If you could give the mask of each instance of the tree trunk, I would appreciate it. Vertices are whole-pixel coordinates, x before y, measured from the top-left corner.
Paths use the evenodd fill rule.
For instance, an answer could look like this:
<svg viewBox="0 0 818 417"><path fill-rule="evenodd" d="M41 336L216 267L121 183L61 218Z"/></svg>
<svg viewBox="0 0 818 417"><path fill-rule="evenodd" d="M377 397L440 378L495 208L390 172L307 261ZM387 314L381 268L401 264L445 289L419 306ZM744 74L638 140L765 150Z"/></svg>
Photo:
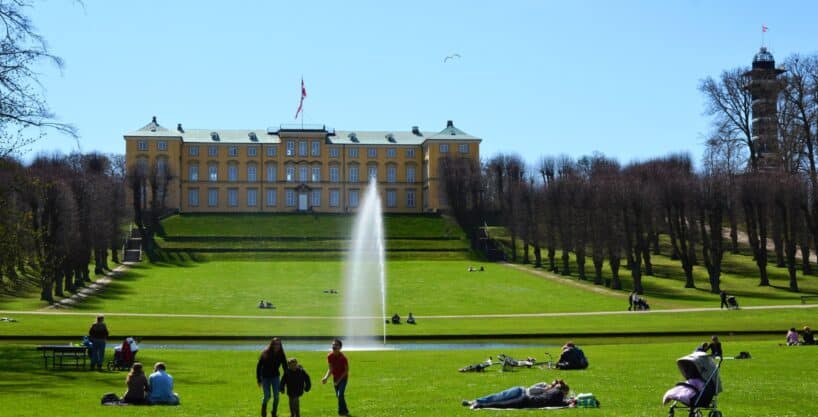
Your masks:
<svg viewBox="0 0 818 417"><path fill-rule="evenodd" d="M537 268L542 268L542 258L541 249L539 245L540 244L535 244L534 247L534 253L535 263L534 267Z"/></svg>
<svg viewBox="0 0 818 417"><path fill-rule="evenodd" d="M585 249L583 245L580 245L575 251L577 267L578 267L578 279L583 280L587 279L585 271Z"/></svg>
<svg viewBox="0 0 818 417"><path fill-rule="evenodd" d="M563 248L562 253L562 261L563 267L561 271L560 271L562 275L570 275L570 255L569 251L565 248Z"/></svg>

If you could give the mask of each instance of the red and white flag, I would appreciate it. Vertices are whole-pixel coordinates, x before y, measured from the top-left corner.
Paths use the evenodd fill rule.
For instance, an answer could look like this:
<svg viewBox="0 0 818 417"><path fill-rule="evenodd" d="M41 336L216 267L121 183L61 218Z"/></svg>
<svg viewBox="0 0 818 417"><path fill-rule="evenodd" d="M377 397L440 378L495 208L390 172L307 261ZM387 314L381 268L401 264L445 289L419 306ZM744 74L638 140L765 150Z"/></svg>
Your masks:
<svg viewBox="0 0 818 417"><path fill-rule="evenodd" d="M762 25L762 32L766 32L768 31L768 27L766 25Z"/></svg>
<svg viewBox="0 0 818 417"><path fill-rule="evenodd" d="M297 109L297 111L295 115L295 119L297 119L302 110L304 98L306 98L307 94L304 82L302 77L301 84L301 95L299 105Z"/></svg>

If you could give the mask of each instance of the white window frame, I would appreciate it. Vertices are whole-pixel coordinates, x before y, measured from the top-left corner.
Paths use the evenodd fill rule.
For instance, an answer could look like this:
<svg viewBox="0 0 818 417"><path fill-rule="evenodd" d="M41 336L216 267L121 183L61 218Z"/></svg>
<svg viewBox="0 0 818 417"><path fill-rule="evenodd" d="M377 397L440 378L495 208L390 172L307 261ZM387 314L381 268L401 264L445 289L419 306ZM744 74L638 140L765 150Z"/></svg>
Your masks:
<svg viewBox="0 0 818 417"><path fill-rule="evenodd" d="M313 182L321 182L321 167L319 166L312 166L311 169L311 175L310 180Z"/></svg>
<svg viewBox="0 0 818 417"><path fill-rule="evenodd" d="M293 140L288 140L286 143L286 156L289 157L294 157L295 155L295 141Z"/></svg>
<svg viewBox="0 0 818 417"><path fill-rule="evenodd" d="M285 190L285 199L286 207L295 207L296 203L296 194L294 189L289 189Z"/></svg>
<svg viewBox="0 0 818 417"><path fill-rule="evenodd" d="M191 164L187 167L189 167L189 181L193 182L197 182L198 180L199 174L198 176L199 169L199 165L197 164Z"/></svg>
<svg viewBox="0 0 818 417"><path fill-rule="evenodd" d="M257 147L255 146L251 146L247 148L247 153L248 157L256 157L257 155Z"/></svg>
<svg viewBox="0 0 818 417"><path fill-rule="evenodd" d="M405 157L408 158L415 158L416 152L415 153L415 148L407 148L406 150Z"/></svg>
<svg viewBox="0 0 818 417"><path fill-rule="evenodd" d="M470 153L469 152L469 144L467 143L460 143L462 144L458 144L458 152L462 154Z"/></svg>
<svg viewBox="0 0 818 417"><path fill-rule="evenodd" d="M227 191L228 196L227 197L227 201L228 207L238 207L238 188L228 188Z"/></svg>
<svg viewBox="0 0 818 417"><path fill-rule="evenodd" d="M208 145L208 156L211 157L217 157L218 155L218 146L214 145L210 145L209 147Z"/></svg>
<svg viewBox="0 0 818 417"><path fill-rule="evenodd" d="M339 182L340 180L340 167L337 165L331 165L329 168L329 181L335 183Z"/></svg>
<svg viewBox="0 0 818 417"><path fill-rule="evenodd" d="M311 207L315 207L320 208L321 204L321 190L319 189L313 189L311 193Z"/></svg>
<svg viewBox="0 0 818 417"><path fill-rule="evenodd" d="M387 182L390 183L395 183L397 180L397 165L393 164L389 164L388 166L387 164Z"/></svg>
<svg viewBox="0 0 818 417"><path fill-rule="evenodd" d="M415 208L416 206L416 193L414 189L407 189L406 192L406 207L409 208Z"/></svg>
<svg viewBox="0 0 818 417"><path fill-rule="evenodd" d="M370 179L374 178L377 182L378 176L378 169L377 165L368 165L367 168L367 183Z"/></svg>
<svg viewBox="0 0 818 417"><path fill-rule="evenodd" d="M387 208L396 208L397 206L397 191L393 189L388 189L390 190L386 190L386 204Z"/></svg>
<svg viewBox="0 0 818 417"><path fill-rule="evenodd" d="M266 148L266 153L267 157L276 157L277 155L277 147L276 145L272 145Z"/></svg>
<svg viewBox="0 0 818 417"><path fill-rule="evenodd" d="M228 156L231 157L238 157L239 155L239 153L238 146L229 146L228 149Z"/></svg>
<svg viewBox="0 0 818 417"><path fill-rule="evenodd" d="M228 181L231 182L237 182L239 177L238 170L238 164L236 163L231 163L229 164L228 165Z"/></svg>
<svg viewBox="0 0 818 417"><path fill-rule="evenodd" d="M349 173L348 178L349 182L355 183L359 182L359 165L350 165L349 168Z"/></svg>
<svg viewBox="0 0 818 417"><path fill-rule="evenodd" d="M216 163L212 163L208 164L208 181L213 182L217 182L218 180L218 164Z"/></svg>
<svg viewBox="0 0 818 417"><path fill-rule="evenodd" d="M303 157L309 156L308 155L308 148L307 141L303 140L298 142L298 156Z"/></svg>
<svg viewBox="0 0 818 417"><path fill-rule="evenodd" d="M267 182L276 182L277 180L277 164L275 163L269 163L265 165L265 174L266 178L265 178Z"/></svg>
<svg viewBox="0 0 818 417"><path fill-rule="evenodd" d="M352 208L357 208L359 204L359 190L355 189L356 190L349 190L349 207Z"/></svg>
<svg viewBox="0 0 818 417"><path fill-rule="evenodd" d="M304 183L308 182L309 178L309 167L306 165L299 165L298 168L298 182Z"/></svg>
<svg viewBox="0 0 818 417"><path fill-rule="evenodd" d="M329 150L329 157L332 158L338 158L340 153L339 148L337 147L330 147Z"/></svg>
<svg viewBox="0 0 818 417"><path fill-rule="evenodd" d="M377 158L377 148L373 147L369 147L368 149L367 147L367 157L370 158Z"/></svg>
<svg viewBox="0 0 818 417"><path fill-rule="evenodd" d="M191 156L198 156L199 154L199 146L197 145L189 145L188 150L188 155Z"/></svg>
<svg viewBox="0 0 818 417"><path fill-rule="evenodd" d="M310 155L314 157L316 157L320 156L320 141L312 141L310 145L311 146Z"/></svg>
<svg viewBox="0 0 818 417"><path fill-rule="evenodd" d="M412 165L407 165L406 168L406 182L411 183L416 182L416 166Z"/></svg>
<svg viewBox="0 0 818 417"><path fill-rule="evenodd" d="M439 145L439 152L443 154L449 152L449 145L446 143L442 143L440 144Z"/></svg>
<svg viewBox="0 0 818 417"><path fill-rule="evenodd" d="M254 188L250 188L248 189L247 190L247 207L257 207L258 201L258 190Z"/></svg>
<svg viewBox="0 0 818 417"><path fill-rule="evenodd" d="M348 153L350 158L358 158L359 156L359 154L358 147L352 147L348 148Z"/></svg>
<svg viewBox="0 0 818 417"><path fill-rule="evenodd" d="M254 163L252 163L247 165L247 181L250 182L256 182L257 180L257 165Z"/></svg>
<svg viewBox="0 0 818 417"><path fill-rule="evenodd" d="M137 147L139 151L147 151L149 150L149 146L147 141L143 140L141 140L137 142Z"/></svg>
<svg viewBox="0 0 818 417"><path fill-rule="evenodd" d="M167 151L168 146L167 141L161 140L157 142L157 150L160 151Z"/></svg>
<svg viewBox="0 0 818 417"><path fill-rule="evenodd" d="M289 164L285 166L285 178L286 182L295 182L295 174L296 170L294 165L290 164Z"/></svg>
<svg viewBox="0 0 818 417"><path fill-rule="evenodd" d="M397 153L395 148L387 148L386 153L387 158L393 159L397 157L396 156Z"/></svg>

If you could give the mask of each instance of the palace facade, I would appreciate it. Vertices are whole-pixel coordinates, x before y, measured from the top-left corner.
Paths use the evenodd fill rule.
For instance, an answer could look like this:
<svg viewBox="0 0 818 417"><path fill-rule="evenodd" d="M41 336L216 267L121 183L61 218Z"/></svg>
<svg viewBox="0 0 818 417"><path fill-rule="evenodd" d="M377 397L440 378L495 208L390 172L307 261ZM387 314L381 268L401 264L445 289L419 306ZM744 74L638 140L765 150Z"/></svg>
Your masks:
<svg viewBox="0 0 818 417"><path fill-rule="evenodd" d="M300 212L346 213L356 212L370 177L374 178L378 185L384 212L403 213L418 213L435 211L446 207L441 191L440 160L447 157L468 158L478 161L481 140L458 129L450 120L444 129L434 132L423 131L414 126L406 131L336 131L320 125L282 125L278 128L230 130L220 129L186 129L179 123L174 130L161 126L155 118L139 130L125 134L127 166L130 172L158 172L169 178L166 199L166 206L184 213L199 212Z"/></svg>

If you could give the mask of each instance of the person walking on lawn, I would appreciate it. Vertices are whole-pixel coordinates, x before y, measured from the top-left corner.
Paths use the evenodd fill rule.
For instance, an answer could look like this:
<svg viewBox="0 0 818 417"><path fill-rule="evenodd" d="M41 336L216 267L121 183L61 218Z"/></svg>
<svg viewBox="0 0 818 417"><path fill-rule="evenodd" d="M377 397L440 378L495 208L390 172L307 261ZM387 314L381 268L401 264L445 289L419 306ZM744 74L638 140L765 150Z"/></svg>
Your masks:
<svg viewBox="0 0 818 417"><path fill-rule="evenodd" d="M300 417L300 398L305 392L309 392L311 388L311 382L309 376L303 368L298 363L296 358L290 358L287 363L287 367L281 380L281 392L288 395L291 417Z"/></svg>
<svg viewBox="0 0 818 417"><path fill-rule="evenodd" d="M280 338L274 337L266 348L261 353L257 364L256 373L258 386L262 388L263 394L261 409L261 416L266 417L267 407L269 401L272 393L273 400L272 417L277 417L277 410L279 403L280 382L279 377L279 368L283 369L286 368L287 359Z"/></svg>
<svg viewBox="0 0 818 417"><path fill-rule="evenodd" d="M321 381L325 385L330 374L333 376L333 380L336 396L338 400L338 415L343 416L349 416L349 411L345 399L345 390L347 386L349 366L346 356L341 351L343 342L339 339L335 339L332 344L332 352L328 354L327 359L328 365L328 369Z"/></svg>

